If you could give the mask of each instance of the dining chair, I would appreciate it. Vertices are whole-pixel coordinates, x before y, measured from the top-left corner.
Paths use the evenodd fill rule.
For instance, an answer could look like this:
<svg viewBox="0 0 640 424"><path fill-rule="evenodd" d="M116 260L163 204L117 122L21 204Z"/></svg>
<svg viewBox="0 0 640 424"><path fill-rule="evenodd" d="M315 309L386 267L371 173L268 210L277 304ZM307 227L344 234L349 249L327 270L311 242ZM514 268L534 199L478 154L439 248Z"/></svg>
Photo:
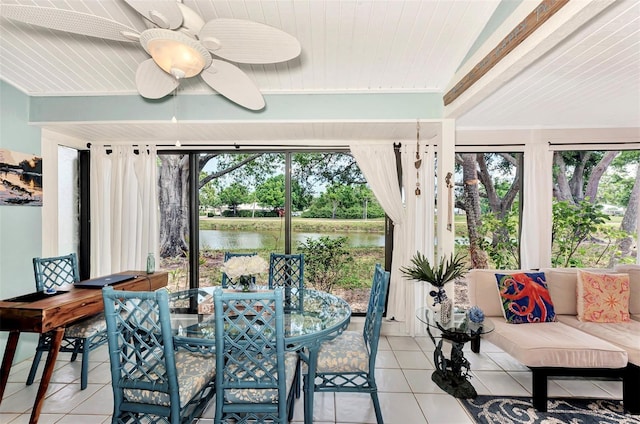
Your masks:
<svg viewBox="0 0 640 424"><path fill-rule="evenodd" d="M297 352L285 352L283 295L281 287L271 291L264 291L245 293L225 292L219 287L214 292L216 359L217 363L215 424L219 424L229 422L258 422L287 423L293 416L294 394L292 387L296 376Z"/></svg>
<svg viewBox="0 0 640 424"><path fill-rule="evenodd" d="M82 320L66 327L59 352L71 353L71 362L76 361L78 354L82 354L81 377L81 391L87 387L88 381L89 353L107 342L106 331L106 325L103 312ZM33 258L33 262L36 290L40 292L51 290L62 291L79 281L79 273L77 257L75 253L63 256L42 258ZM34 380L43 352L47 352L51 349L52 333L44 333L40 335L26 384L31 385Z"/></svg>
<svg viewBox="0 0 640 424"><path fill-rule="evenodd" d="M304 278L304 254L290 254L270 253L268 285L269 289L273 289L276 287L284 287L284 305L285 311L298 310L302 310L304 299L303 300ZM300 398L301 386L301 361L299 358L296 370L297 377L295 386L296 392L296 398Z"/></svg>
<svg viewBox="0 0 640 424"><path fill-rule="evenodd" d="M284 287L284 303L285 311L302 309L304 282L304 254L288 254L270 253L268 285L269 289L280 287Z"/></svg>
<svg viewBox="0 0 640 424"><path fill-rule="evenodd" d="M235 253L227 251L224 253L224 257L223 261L225 262L229 259L233 257L252 256L257 255L257 252L245 253ZM221 284L222 288L228 288L229 283L230 285L231 280L227 275L227 274L223 272L222 275L222 279ZM252 277L253 281L254 285L255 283L255 277Z"/></svg>
<svg viewBox="0 0 640 424"><path fill-rule="evenodd" d="M114 407L111 423L151 423L168 422L172 424L187 424L199 417L216 392L214 388L216 365L215 354L208 352L202 352L192 346L184 346L174 343L167 290L163 288L153 292L129 291L118 291L106 286L102 291L106 317Z"/></svg>
<svg viewBox="0 0 640 424"><path fill-rule="evenodd" d="M375 378L375 366L381 325L389 283L390 273L384 270L380 264L376 264L363 332L346 331L334 339L322 344L318 353L316 372L314 376L305 375L304 385L313 384L313 392L360 392L369 393L372 399L378 424L383 423Z"/></svg>

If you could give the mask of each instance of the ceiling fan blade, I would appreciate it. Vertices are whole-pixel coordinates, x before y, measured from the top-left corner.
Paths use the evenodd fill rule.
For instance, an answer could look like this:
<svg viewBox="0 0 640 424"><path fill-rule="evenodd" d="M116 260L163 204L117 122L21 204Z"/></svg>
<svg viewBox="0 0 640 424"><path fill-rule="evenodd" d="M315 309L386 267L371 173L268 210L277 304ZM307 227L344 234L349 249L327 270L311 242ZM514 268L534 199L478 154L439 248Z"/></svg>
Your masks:
<svg viewBox="0 0 640 424"><path fill-rule="evenodd" d="M179 29L180 31L185 33L193 38L197 37L201 29L204 25L204 22L200 15L192 9L188 7L181 3L176 3L181 11L183 18L182 26Z"/></svg>
<svg viewBox="0 0 640 424"><path fill-rule="evenodd" d="M179 84L178 80L171 75L163 71L152 59L148 59L139 65L136 72L136 86L139 93L142 97L153 99L158 99L167 95L177 88Z"/></svg>
<svg viewBox="0 0 640 424"><path fill-rule="evenodd" d="M85 13L67 10L34 6L10 5L0 5L0 16L14 20L42 27L81 35L125 42L136 42L139 35L138 30L109 19Z"/></svg>
<svg viewBox="0 0 640 424"><path fill-rule="evenodd" d="M177 1L167 0L126 0L124 1L146 19L152 22L159 27L165 29L176 29L182 25L183 17L179 7Z"/></svg>
<svg viewBox="0 0 640 424"><path fill-rule="evenodd" d="M263 64L283 62L297 57L301 51L300 43L295 37L277 28L260 23L246 20L221 18L208 21L202 28L199 35L202 44L214 54L224 59L239 63L256 64Z"/></svg>
<svg viewBox="0 0 640 424"><path fill-rule="evenodd" d="M237 104L251 110L259 110L265 107L265 103L264 98L255 84L243 71L233 64L223 61L217 60L213 60L211 66L206 69L200 74L206 83L220 94Z"/></svg>

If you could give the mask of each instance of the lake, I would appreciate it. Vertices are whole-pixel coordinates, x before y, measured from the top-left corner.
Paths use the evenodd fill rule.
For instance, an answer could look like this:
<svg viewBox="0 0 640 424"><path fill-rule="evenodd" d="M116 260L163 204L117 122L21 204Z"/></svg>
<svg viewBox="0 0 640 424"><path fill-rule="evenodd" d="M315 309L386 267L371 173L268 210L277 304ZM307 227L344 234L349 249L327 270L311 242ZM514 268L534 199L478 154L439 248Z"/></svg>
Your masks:
<svg viewBox="0 0 640 424"><path fill-rule="evenodd" d="M259 250L264 249L276 251L284 248L284 236L278 232L271 232L267 231L261 232L227 231L221 230L201 230L199 233L201 249L207 248L217 250L252 249ZM384 235L373 233L294 233L292 237L292 247L296 247L299 242L303 242L308 238L317 239L322 236L328 236L332 238L343 236L348 237L348 245L354 247L380 247L384 246Z"/></svg>

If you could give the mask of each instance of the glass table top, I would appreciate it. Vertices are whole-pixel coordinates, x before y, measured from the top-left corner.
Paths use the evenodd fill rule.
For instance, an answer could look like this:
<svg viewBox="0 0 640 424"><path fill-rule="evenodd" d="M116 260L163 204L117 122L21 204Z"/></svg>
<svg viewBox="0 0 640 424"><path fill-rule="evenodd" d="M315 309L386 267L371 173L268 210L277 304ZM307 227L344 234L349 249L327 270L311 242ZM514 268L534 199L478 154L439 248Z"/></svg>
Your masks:
<svg viewBox="0 0 640 424"><path fill-rule="evenodd" d="M465 310L454 311L448 322L442 322L440 312L436 311L429 307L422 307L417 310L416 315L417 319L432 328L451 334L465 334L471 336L475 336L488 333L494 330L495 326L492 322L488 320L478 323L470 321Z"/></svg>
<svg viewBox="0 0 640 424"><path fill-rule="evenodd" d="M343 299L335 295L325 292L307 289L300 291L296 289L291 289L285 292L285 338L288 344L299 343L303 345L306 339L316 339L342 330L349 324L351 313L350 305ZM169 297L171 313L172 328L176 337L186 339L202 339L199 341L206 344L208 339L212 345L215 340L215 333L213 295L213 288L193 289L171 293ZM227 291L235 291L233 288Z"/></svg>

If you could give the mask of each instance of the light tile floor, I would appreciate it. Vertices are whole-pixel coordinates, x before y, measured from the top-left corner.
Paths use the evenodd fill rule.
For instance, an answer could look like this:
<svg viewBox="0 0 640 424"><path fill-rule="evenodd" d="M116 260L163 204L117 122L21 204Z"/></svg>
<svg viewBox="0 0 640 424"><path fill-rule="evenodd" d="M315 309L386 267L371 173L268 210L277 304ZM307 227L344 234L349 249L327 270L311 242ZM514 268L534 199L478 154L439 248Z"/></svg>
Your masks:
<svg viewBox="0 0 640 424"><path fill-rule="evenodd" d="M380 339L376 373L383 416L387 424L435 424L448 423L455 424L474 423L458 400L446 394L431 381L434 345L428 337L399 337L387 336ZM91 354L90 384L84 392L79 389L80 361L69 363L67 354L60 354L39 422L43 424L110 423L112 410L112 396L108 355L106 346ZM465 355L471 363L472 382L479 394L530 396L531 373L507 354L487 342L483 342L481 354L474 354L466 348ZM375 416L369 395L342 393L316 393L315 397L314 422L320 424L376 423ZM24 361L13 366L0 410L0 424L27 424L39 380L31 386L24 385L31 361ZM622 382L593 380L559 379L549 383L549 396L577 396L622 399ZM303 404L301 399L296 402L294 423L298 424L303 422ZM197 424L213 424L213 407L209 406Z"/></svg>

